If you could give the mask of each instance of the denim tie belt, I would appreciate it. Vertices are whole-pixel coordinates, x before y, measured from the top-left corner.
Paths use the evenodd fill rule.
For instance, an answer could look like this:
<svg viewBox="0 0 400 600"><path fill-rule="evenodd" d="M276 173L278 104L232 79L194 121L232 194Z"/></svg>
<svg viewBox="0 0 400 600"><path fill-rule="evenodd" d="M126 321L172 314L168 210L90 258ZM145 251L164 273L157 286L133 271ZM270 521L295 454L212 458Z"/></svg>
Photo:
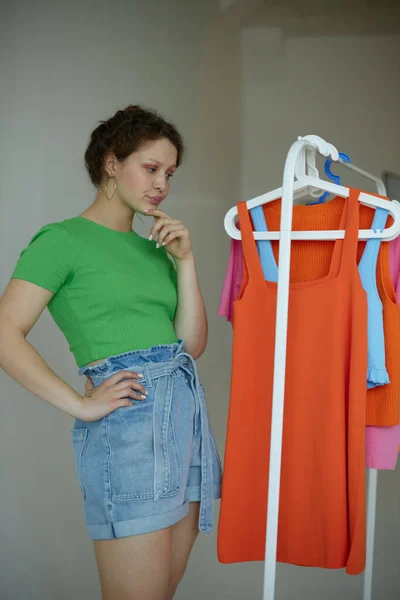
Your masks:
<svg viewBox="0 0 400 600"><path fill-rule="evenodd" d="M191 387L195 401L195 426L200 419L201 437L200 455L201 459L201 494L199 518L199 530L212 534L213 518L214 491L212 449L210 439L208 413L203 389L200 383L195 362L192 356L185 352L179 352L167 362L162 363L149 363L140 365L140 370L144 377L137 381L149 389L153 384L153 380L158 380L154 403L154 413L153 417L155 462L154 475L154 500L159 499L168 487L169 465L165 464L168 459L168 452L163 451L167 440L167 430L173 395L173 379L168 376L178 369L182 369L188 374L186 379Z"/></svg>

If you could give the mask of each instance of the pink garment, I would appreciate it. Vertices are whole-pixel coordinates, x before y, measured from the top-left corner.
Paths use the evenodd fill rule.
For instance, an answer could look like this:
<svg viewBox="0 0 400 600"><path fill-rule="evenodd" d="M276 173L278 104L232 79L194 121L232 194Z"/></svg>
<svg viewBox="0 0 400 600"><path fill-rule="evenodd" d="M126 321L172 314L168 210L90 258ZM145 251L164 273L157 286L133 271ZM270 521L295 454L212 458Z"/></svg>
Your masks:
<svg viewBox="0 0 400 600"><path fill-rule="evenodd" d="M242 245L240 240L231 239L231 244L229 258L218 310L218 315L225 317L228 321L232 323L233 315L233 301L237 298L239 293L243 275Z"/></svg>
<svg viewBox="0 0 400 600"><path fill-rule="evenodd" d="M386 470L394 470L396 466L400 443L400 424L392 427L377 427L367 426L366 431L366 466L373 469ZM232 323L233 313L233 302L237 297L241 286L243 271L243 258L241 241L232 239L228 265L225 277L219 306L218 313ZM390 242L390 271L397 298L400 299L400 235Z"/></svg>
<svg viewBox="0 0 400 600"><path fill-rule="evenodd" d="M395 289L398 301L399 301L400 297L400 235L393 240L389 244L389 264L392 281Z"/></svg>
<svg viewBox="0 0 400 600"><path fill-rule="evenodd" d="M395 470L399 451L400 435L400 425L388 427L376 427L368 426L366 429L366 466L371 469L388 470Z"/></svg>

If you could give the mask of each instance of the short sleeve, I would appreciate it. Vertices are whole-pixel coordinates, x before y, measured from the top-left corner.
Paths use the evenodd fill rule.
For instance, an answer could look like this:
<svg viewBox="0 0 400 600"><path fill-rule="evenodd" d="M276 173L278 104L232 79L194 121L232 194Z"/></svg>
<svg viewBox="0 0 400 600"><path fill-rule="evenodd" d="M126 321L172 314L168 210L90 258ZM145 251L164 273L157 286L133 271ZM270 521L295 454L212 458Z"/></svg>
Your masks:
<svg viewBox="0 0 400 600"><path fill-rule="evenodd" d="M26 248L22 251L11 278L29 281L55 293L61 288L73 271L75 264L75 243L73 235L67 227L61 223L52 223L42 227L33 237Z"/></svg>

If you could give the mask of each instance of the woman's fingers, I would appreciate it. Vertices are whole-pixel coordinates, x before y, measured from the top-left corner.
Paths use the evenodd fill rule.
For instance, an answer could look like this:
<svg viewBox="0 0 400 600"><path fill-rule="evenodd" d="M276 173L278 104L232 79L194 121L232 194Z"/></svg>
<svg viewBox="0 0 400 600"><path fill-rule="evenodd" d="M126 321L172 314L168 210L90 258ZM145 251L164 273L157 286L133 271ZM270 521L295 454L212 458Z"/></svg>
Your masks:
<svg viewBox="0 0 400 600"><path fill-rule="evenodd" d="M147 396L136 390L132 388L126 388L119 390L115 391L112 397L120 399L125 398L130 398L140 400L145 400Z"/></svg>
<svg viewBox="0 0 400 600"><path fill-rule="evenodd" d="M115 389L116 391L127 390L132 390L139 393L139 395L143 395L145 398L148 394L148 393L144 386L139 383L135 382L134 382L130 381L126 381L119 383L115 385Z"/></svg>
<svg viewBox="0 0 400 600"><path fill-rule="evenodd" d="M106 387L111 387L124 379L128 379L135 380L143 378L143 374L137 372L125 371L119 371L105 381L103 385Z"/></svg>
<svg viewBox="0 0 400 600"><path fill-rule="evenodd" d="M137 372L121 371L112 376L102 384L104 388L110 391L113 398L122 398L134 394L136 399L144 399L148 394L144 386L135 380L143 378L143 374Z"/></svg>
<svg viewBox="0 0 400 600"><path fill-rule="evenodd" d="M178 232L178 236L175 237L179 237L179 232L181 232L181 236L184 233L185 229L182 225L165 225L159 233L158 238L158 243L161 247L161 245L166 245L166 240L167 236L173 232Z"/></svg>
<svg viewBox="0 0 400 600"><path fill-rule="evenodd" d="M156 221L153 225L150 231L150 234L149 239L155 239L157 235L158 234L162 228L168 225L182 225L182 224L179 220L173 219L169 217L170 218L161 218Z"/></svg>
<svg viewBox="0 0 400 600"><path fill-rule="evenodd" d="M163 244L164 246L168 246L173 240L178 239L182 237L182 232L179 230L169 233L167 236L164 240Z"/></svg>

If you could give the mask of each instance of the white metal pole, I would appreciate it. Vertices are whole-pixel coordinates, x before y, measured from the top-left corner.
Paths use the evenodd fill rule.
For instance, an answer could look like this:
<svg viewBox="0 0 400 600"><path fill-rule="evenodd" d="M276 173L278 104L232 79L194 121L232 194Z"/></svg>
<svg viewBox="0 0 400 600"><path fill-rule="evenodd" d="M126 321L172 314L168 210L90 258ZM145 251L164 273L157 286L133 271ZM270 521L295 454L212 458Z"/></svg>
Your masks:
<svg viewBox="0 0 400 600"><path fill-rule="evenodd" d="M373 565L374 543L375 533L376 511L377 489L377 483L378 471L374 469L368 469L368 487L367 510L367 530L366 553L366 566L364 576L364 585L363 600L371 600L372 596L372 581Z"/></svg>
<svg viewBox="0 0 400 600"><path fill-rule="evenodd" d="M364 576L364 581L363 600L372 600L372 585L373 563L375 536L376 512L378 475L378 471L374 469L368 469L368 485L367 508L367 521L366 544L366 564ZM383 181L358 168L351 165L352 169L358 172L368 178L376 181L378 193L383 196L388 195Z"/></svg>
<svg viewBox="0 0 400 600"><path fill-rule="evenodd" d="M284 169L279 242L279 266L277 292L276 323L272 409L268 497L267 516L263 600L274 600L275 595L276 561L279 505L283 421L284 395L286 358L290 263L293 198L294 170L298 156L307 142L301 141L296 141L289 150Z"/></svg>

